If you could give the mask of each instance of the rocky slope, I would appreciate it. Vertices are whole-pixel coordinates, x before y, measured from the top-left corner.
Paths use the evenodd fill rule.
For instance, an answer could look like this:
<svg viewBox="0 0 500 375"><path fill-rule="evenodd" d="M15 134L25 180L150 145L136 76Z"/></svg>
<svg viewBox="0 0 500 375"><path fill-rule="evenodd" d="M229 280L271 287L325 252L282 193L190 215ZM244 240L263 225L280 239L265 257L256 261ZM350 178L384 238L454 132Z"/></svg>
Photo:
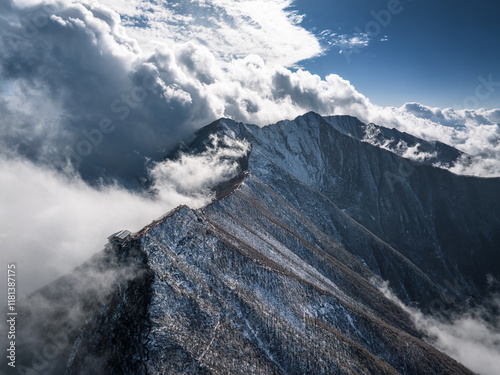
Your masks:
<svg viewBox="0 0 500 375"><path fill-rule="evenodd" d="M408 315L376 288L386 280L400 298L430 311L457 309L456 303L471 295L478 300L491 291L486 279L500 276L497 253L500 242L499 180L460 177L426 163L416 163L366 141L367 126L350 117L322 117L313 113L263 128L222 119L200 130L183 151L197 153L206 148L211 134L247 139L253 145L249 154L239 160L240 175L216 187L217 199L198 211L182 206L120 243L108 244L106 249L77 270L30 296L20 307L17 373L70 374L418 374L470 374L469 370L426 343ZM451 163L461 154L445 145L425 143L426 151ZM457 277L464 286L458 293L446 281ZM384 139L399 143L404 135L387 132ZM394 184L390 174L401 177Z"/></svg>
<svg viewBox="0 0 500 375"><path fill-rule="evenodd" d="M293 179L297 179L327 198L351 218L389 245L419 268L438 286L449 293L458 294L459 299L475 298L479 300L493 291L488 281L500 278L500 178L487 179L459 176L428 164L450 164L460 156L460 152L440 143L432 144L395 131L379 127L386 143L405 140L410 148L422 144L422 152L434 155L432 160L412 161L364 140L374 125L364 125L354 118L345 116L323 118L316 114L310 113L293 121L285 121L262 128L223 120L215 127L228 128L251 141L253 149L249 159L249 169L303 213L329 234L335 236L334 228L338 228L340 224L326 223L323 218L315 220L313 216L323 214L324 210L309 210L298 197L295 189L286 189L286 185ZM408 301L417 300L424 308L431 302L400 293L400 297ZM412 287L408 282L403 287ZM384 278L392 279L387 273ZM272 164L273 172L268 173ZM377 271L372 264L371 269Z"/></svg>

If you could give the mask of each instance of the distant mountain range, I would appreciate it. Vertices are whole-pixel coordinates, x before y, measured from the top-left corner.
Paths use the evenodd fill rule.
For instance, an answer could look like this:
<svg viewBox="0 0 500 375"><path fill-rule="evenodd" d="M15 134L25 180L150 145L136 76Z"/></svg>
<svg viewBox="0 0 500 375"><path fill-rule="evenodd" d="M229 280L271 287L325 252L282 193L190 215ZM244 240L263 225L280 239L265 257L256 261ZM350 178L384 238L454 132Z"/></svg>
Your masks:
<svg viewBox="0 0 500 375"><path fill-rule="evenodd" d="M427 343L407 313L378 289L386 282L402 302L434 315L456 312L471 304L478 304L495 290L500 274L500 178L461 177L435 165L452 166L464 153L444 144L428 142L397 130L364 123L350 116L323 117L312 112L291 120L262 127L221 119L201 129L169 157L176 158L179 152L197 154L207 149L215 136L219 141L218 147L231 147L230 139L242 139L252 144L248 155L236 157L240 173L215 187L216 198L210 205L196 210L181 206L134 234L112 237L104 250L76 270L31 295L19 307L18 370L40 374L469 374L473 373Z"/></svg>

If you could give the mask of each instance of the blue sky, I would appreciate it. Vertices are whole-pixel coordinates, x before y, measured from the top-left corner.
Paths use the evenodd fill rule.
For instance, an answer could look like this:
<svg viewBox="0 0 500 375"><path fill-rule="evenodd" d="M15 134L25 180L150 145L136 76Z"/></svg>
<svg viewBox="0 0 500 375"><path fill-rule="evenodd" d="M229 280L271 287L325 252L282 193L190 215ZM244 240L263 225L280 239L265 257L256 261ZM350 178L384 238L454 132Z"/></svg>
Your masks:
<svg viewBox="0 0 500 375"><path fill-rule="evenodd" d="M306 15L301 26L318 33L328 28L337 34L352 35L358 30L372 34L367 47L354 49L348 58L334 46L324 56L304 61L300 64L308 70L322 76L331 73L335 73L350 81L361 92L370 98L374 104L396 106L413 101L431 106L448 107L461 107L470 95L474 96L476 87L480 84L477 78L481 76L487 80L491 73L494 82L500 82L500 21L500 3L490 0L469 1L453 0L422 1L400 0L397 14L391 14L391 22L380 26L380 33L374 23L373 12L387 14L388 5L394 1L382 0L355 0L343 1L321 0L296 0L295 5L299 12ZM488 98L479 100L479 107L495 108L500 105L500 86ZM388 41L381 41L386 35ZM469 104L475 102L469 98Z"/></svg>

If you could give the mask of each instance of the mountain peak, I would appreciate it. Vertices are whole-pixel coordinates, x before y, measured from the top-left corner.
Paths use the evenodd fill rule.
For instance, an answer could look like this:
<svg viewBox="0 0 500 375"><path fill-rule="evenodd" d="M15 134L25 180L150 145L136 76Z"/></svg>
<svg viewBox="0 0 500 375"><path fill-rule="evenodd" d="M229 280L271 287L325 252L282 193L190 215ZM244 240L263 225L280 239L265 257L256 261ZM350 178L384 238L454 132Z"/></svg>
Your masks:
<svg viewBox="0 0 500 375"><path fill-rule="evenodd" d="M104 251L70 274L30 296L22 305L27 321L19 329L19 356L24 367L40 369L39 373L202 374L206 373L325 374L336 373L419 374L423 373L472 374L468 369L423 341L425 337L405 310L377 288L388 282L392 290L405 304L416 305L425 313L457 312L469 297L479 301L493 291L484 275L499 279L500 261L496 255L500 239L495 222L500 224L499 179L487 180L461 177L423 163L413 163L391 151L367 142L365 133L373 127L348 116L322 117L312 112L292 120L261 127L220 119L201 129L182 151L192 155L213 155L205 153L216 136L227 158L235 141L252 144L244 156L237 152L237 173L215 187L215 200L198 210L181 205L135 234L118 241L110 240ZM56 341L62 348L41 366L38 351ZM377 128L380 133L412 141L399 133ZM461 290L449 289L449 280L461 280Z"/></svg>

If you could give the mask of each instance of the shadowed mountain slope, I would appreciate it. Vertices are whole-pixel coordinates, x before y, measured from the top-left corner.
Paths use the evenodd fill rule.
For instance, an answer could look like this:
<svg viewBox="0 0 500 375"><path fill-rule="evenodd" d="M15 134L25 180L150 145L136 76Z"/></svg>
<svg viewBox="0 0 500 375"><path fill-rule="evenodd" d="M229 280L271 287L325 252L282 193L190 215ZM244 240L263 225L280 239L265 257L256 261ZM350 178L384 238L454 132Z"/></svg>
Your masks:
<svg viewBox="0 0 500 375"><path fill-rule="evenodd" d="M222 119L216 126L223 132L232 131L253 143L248 169L333 237L338 226L326 224L322 217L333 210L314 209L307 201L310 194L302 192L299 198L296 189L286 188L295 178L328 199L343 212L420 268L437 285L450 293L458 293L461 300L471 297L479 299L492 292L490 279L500 279L500 178L488 179L455 175L446 170L403 158L395 153L362 141L362 131L367 128L355 118L344 116L323 118L312 112L291 121L284 121L263 128ZM434 144L382 127L386 139L392 133L394 139L405 136L409 144L425 144L425 152L444 156L441 161L444 165L461 153L439 142ZM413 295L408 298L400 293L400 297L411 303ZM424 306L431 301L416 300ZM457 285L461 288L450 290L449 285ZM390 275L382 275L390 280ZM341 243L343 238L336 236Z"/></svg>
<svg viewBox="0 0 500 375"><path fill-rule="evenodd" d="M262 128L222 119L200 130L181 152L200 153L208 146L211 134L245 139L253 145L249 154L239 160L240 174L214 188L217 199L205 207L196 210L181 206L122 241L111 240L103 251L73 272L31 295L19 305L18 369L22 373L51 374L458 374L472 374L469 370L425 342L407 313L378 291L384 280L406 303L417 303L425 310L432 311L436 302L445 310L456 310L454 290L447 288L447 280L456 278L465 286L458 298L481 298L490 292L486 279L499 276L499 179L481 179L458 176L424 163L410 162L395 153L363 141L364 124L346 116L324 118L312 113ZM460 153L440 144L425 143L427 151L451 160Z"/></svg>

